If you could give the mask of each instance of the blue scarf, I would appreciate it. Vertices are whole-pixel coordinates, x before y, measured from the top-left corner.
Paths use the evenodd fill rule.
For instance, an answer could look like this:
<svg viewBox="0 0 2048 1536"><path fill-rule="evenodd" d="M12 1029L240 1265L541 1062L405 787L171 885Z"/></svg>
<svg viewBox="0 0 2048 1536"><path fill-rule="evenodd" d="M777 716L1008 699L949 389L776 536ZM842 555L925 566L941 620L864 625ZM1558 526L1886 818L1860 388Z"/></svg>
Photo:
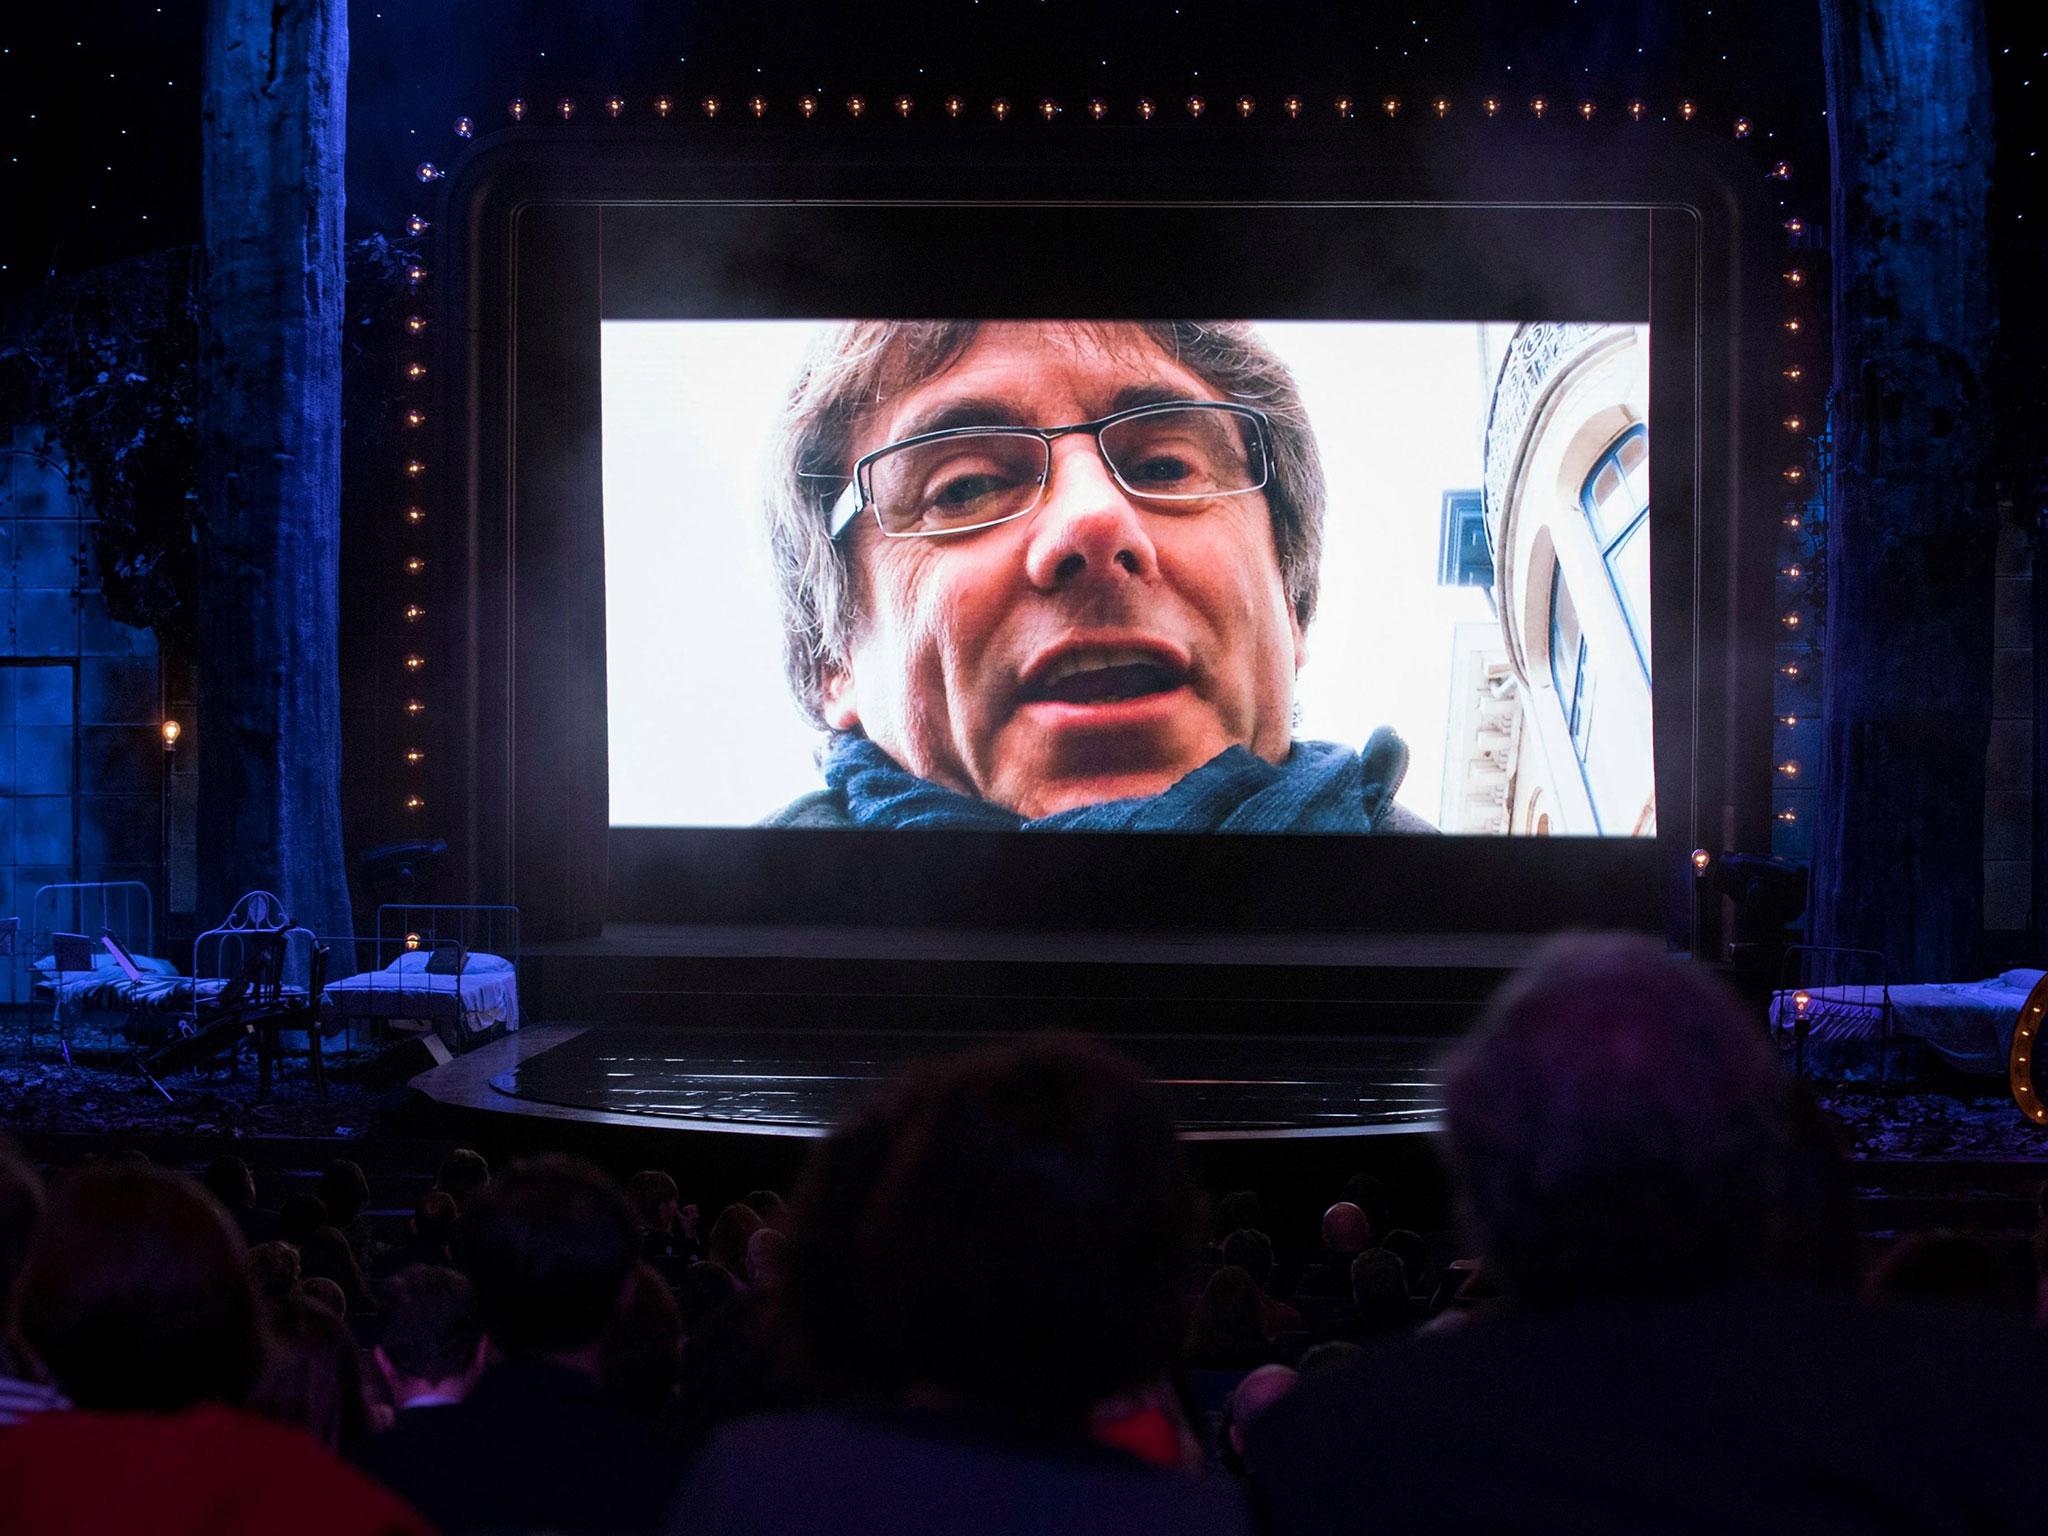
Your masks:
<svg viewBox="0 0 2048 1536"><path fill-rule="evenodd" d="M1000 806L956 792L911 774L865 737L851 733L838 736L827 747L823 769L830 791L843 801L853 826L865 828L1015 831L1327 833L1368 833L1387 816L1408 761L1407 748L1393 731L1382 726L1359 754L1333 742L1295 742L1287 762L1272 765L1241 747L1231 747L1156 795L1081 807L1030 820Z"/></svg>

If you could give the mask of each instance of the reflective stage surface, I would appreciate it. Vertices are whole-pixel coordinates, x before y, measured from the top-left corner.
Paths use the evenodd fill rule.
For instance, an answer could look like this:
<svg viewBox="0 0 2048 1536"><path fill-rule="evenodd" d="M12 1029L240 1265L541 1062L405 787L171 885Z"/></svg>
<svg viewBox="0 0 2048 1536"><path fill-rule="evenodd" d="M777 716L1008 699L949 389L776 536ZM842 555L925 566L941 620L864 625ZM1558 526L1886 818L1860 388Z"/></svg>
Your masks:
<svg viewBox="0 0 2048 1536"><path fill-rule="evenodd" d="M998 1038L986 1032L705 1030L669 1025L606 1024L579 1030L488 1077L494 1093L537 1106L603 1118L785 1135L817 1135L907 1061ZM1362 1135L1434 1129L1440 1106L1438 1061L1448 1044L1442 1037L1118 1034L1110 1043L1136 1059L1164 1089L1184 1135L1197 1139Z"/></svg>

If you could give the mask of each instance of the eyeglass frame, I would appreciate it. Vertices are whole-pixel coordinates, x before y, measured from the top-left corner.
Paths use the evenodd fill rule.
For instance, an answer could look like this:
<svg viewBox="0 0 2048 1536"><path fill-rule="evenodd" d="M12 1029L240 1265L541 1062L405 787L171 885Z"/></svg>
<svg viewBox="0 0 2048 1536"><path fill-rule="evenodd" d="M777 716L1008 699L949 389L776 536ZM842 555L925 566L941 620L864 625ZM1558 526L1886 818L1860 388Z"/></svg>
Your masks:
<svg viewBox="0 0 2048 1536"><path fill-rule="evenodd" d="M1099 458L1117 486L1127 494L1152 501L1202 501L1263 491L1272 481L1271 419L1261 410L1230 401L1152 401L1088 422L1045 428L1001 424L971 425L940 429L885 444L856 460L846 486L833 499L827 514L827 538L835 544L863 510L873 508L878 529L885 538L934 538L970 533L1028 516L1043 504L1053 471L1051 444L1059 437L1084 432L1093 436ZM884 524L870 484L872 464L892 452L932 442L973 435L1000 435L1039 438L1046 446L1045 469L1039 481L1037 495L1027 507L988 521L948 528L891 532ZM1179 494L1140 491L1127 483L1102 447L1100 432L1129 419L1192 408L1225 412L1249 420L1253 426L1261 476L1258 484L1238 490Z"/></svg>

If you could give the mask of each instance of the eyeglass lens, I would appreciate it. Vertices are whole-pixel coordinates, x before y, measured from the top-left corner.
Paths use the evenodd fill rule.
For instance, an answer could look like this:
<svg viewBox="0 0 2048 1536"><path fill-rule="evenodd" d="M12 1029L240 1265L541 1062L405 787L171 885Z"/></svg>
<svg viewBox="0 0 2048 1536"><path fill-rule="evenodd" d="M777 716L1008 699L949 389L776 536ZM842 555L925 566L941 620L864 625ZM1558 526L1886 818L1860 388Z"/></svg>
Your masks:
<svg viewBox="0 0 2048 1536"><path fill-rule="evenodd" d="M884 528L892 533L924 533L962 530L1018 516L1036 505L1051 469L1051 446L1042 436L992 429L909 444L878 457L869 468L871 494ZM1111 423L1097 433L1105 460L1126 492L1149 499L1189 501L1259 489L1266 478L1250 422L1230 411L1191 409L1150 412Z"/></svg>

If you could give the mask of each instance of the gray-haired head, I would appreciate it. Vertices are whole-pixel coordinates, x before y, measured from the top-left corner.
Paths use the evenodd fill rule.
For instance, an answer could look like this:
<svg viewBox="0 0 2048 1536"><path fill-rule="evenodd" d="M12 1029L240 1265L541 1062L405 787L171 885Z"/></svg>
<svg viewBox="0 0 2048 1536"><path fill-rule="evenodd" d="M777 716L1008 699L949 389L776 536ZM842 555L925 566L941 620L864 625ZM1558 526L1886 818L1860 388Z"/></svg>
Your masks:
<svg viewBox="0 0 2048 1536"><path fill-rule="evenodd" d="M872 413L951 368L975 341L984 321L876 321L832 325L818 336L799 369L776 440L766 499L772 558L784 619L786 672L799 705L820 725L827 672L846 668L860 611L844 538L835 543L827 529L828 510L852 473L857 435ZM1094 330L1110 345L1149 344L1199 378L1226 400L1255 407L1269 418L1273 464L1266 492L1282 585L1298 622L1306 628L1316 608L1326 490L1320 455L1291 372L1247 322L1047 322Z"/></svg>

